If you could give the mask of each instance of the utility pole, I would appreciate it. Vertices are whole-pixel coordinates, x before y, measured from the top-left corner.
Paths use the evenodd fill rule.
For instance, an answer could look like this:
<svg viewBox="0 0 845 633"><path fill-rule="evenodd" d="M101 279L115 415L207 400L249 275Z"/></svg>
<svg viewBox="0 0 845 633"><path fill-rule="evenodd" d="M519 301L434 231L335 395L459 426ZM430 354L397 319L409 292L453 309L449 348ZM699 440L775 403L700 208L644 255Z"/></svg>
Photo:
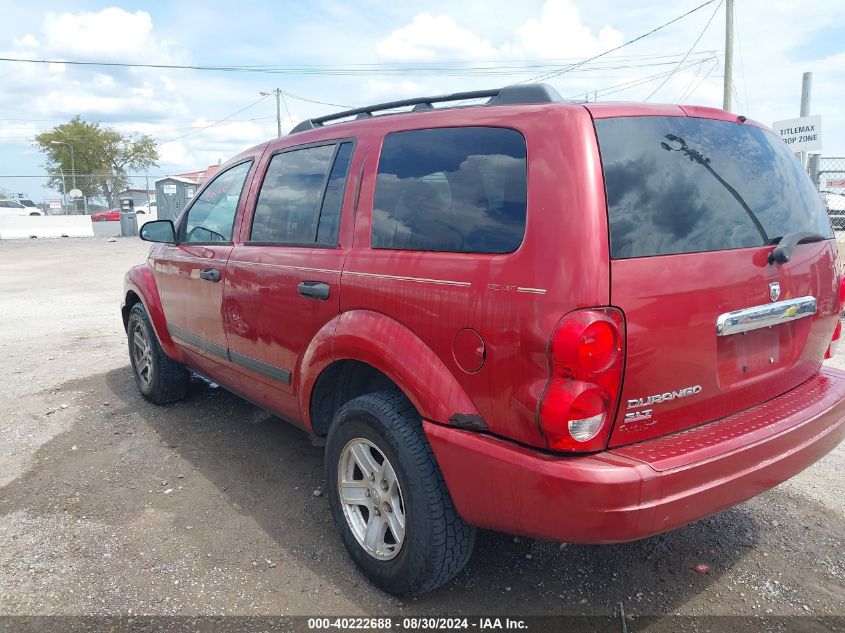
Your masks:
<svg viewBox="0 0 845 633"><path fill-rule="evenodd" d="M732 106L732 101L731 97L732 91L733 38L733 12L734 4L733 0L726 0L726 17L725 40L724 76L723 87L723 109L730 111Z"/></svg>
<svg viewBox="0 0 845 633"><path fill-rule="evenodd" d="M277 88L270 92L259 92L260 95L265 96L269 96L274 93L276 97L276 107L277 129L277 137L279 138L282 136L281 129L280 100L281 101L281 88Z"/></svg>
<svg viewBox="0 0 845 633"><path fill-rule="evenodd" d="M810 108L812 85L812 72L804 72L802 78L802 88L800 112L800 117L810 116ZM803 167L807 167L807 152L801 152L800 157L801 163Z"/></svg>

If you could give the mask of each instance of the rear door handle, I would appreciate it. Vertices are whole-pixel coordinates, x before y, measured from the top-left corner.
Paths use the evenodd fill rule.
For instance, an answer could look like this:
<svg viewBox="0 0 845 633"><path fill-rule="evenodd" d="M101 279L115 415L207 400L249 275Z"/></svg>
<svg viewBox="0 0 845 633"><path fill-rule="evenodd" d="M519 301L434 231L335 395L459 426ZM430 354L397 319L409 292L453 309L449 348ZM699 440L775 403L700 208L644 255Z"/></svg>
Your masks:
<svg viewBox="0 0 845 633"><path fill-rule="evenodd" d="M299 294L305 297L318 300L324 301L329 298L330 291L330 287L327 283L312 281L304 281L298 284L298 290Z"/></svg>
<svg viewBox="0 0 845 633"><path fill-rule="evenodd" d="M218 269L210 268L206 268L201 270L199 274L200 278L206 280L214 282L219 282L221 278L220 272Z"/></svg>

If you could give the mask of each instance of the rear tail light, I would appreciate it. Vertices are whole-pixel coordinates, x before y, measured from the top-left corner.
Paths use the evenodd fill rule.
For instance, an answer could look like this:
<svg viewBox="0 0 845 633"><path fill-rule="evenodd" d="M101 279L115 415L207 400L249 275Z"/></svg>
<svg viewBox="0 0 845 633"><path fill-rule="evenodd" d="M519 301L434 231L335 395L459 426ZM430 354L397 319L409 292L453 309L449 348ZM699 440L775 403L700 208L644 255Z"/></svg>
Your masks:
<svg viewBox="0 0 845 633"><path fill-rule="evenodd" d="M839 308L840 316L845 307L845 275L844 273L840 280L839 297Z"/></svg>
<svg viewBox="0 0 845 633"><path fill-rule="evenodd" d="M618 308L595 308L572 312L563 317L557 325L548 349L550 376L538 410L538 422L550 448L561 451L595 451L605 448L616 411L621 385L624 360L624 317Z"/></svg>
<svg viewBox="0 0 845 633"><path fill-rule="evenodd" d="M845 311L845 275L843 275L840 280L839 297L839 312L837 313L838 319L832 337L831 342L825 354L825 359L828 359L835 355L838 349L841 337L842 325L841 321L843 309Z"/></svg>
<svg viewBox="0 0 845 633"><path fill-rule="evenodd" d="M842 323L841 319L837 319L836 325L832 337L831 341L825 355L825 359L830 359L837 353L841 339L842 329Z"/></svg>

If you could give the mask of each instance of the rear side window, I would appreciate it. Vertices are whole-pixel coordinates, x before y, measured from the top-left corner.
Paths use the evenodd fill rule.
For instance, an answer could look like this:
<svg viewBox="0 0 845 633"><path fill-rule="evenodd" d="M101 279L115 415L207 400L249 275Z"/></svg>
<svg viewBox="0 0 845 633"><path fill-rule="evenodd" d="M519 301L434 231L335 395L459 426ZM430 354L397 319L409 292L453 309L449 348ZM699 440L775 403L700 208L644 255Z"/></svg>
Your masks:
<svg viewBox="0 0 845 633"><path fill-rule="evenodd" d="M507 253L516 250L523 240L526 218L526 145L521 134L509 128L464 127L405 131L386 135L381 152L374 201L371 242L373 248L483 253Z"/></svg>
<svg viewBox="0 0 845 633"><path fill-rule="evenodd" d="M791 232L807 231L833 237L823 204L797 160L774 134L753 126L706 119L679 117L628 117L596 120L595 124L600 146L606 186L610 233L611 256L615 259L732 249L766 245Z"/></svg>
<svg viewBox="0 0 845 633"><path fill-rule="evenodd" d="M353 144L347 142L340 144L332 144L289 151L275 155L269 164L257 201L250 238L250 242L300 245L317 244L332 245L336 244L342 200Z"/></svg>

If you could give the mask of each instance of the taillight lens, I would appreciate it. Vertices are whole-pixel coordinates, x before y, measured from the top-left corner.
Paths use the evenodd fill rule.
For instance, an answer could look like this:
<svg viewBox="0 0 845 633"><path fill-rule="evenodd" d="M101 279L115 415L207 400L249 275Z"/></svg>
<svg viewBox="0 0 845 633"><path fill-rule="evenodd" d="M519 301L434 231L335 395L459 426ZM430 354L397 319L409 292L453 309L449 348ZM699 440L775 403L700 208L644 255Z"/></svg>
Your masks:
<svg viewBox="0 0 845 633"><path fill-rule="evenodd" d="M838 319L828 348L825 355L825 359L830 359L837 353L841 339L842 329L842 323L841 319Z"/></svg>
<svg viewBox="0 0 845 633"><path fill-rule="evenodd" d="M568 314L558 323L549 346L550 377L538 410L539 425L551 449L563 451L593 451L603 449L606 445L616 411L621 384L624 359L624 318L621 311L615 308L597 308L576 311Z"/></svg>
<svg viewBox="0 0 845 633"><path fill-rule="evenodd" d="M838 349L841 337L841 332L842 328L841 319L843 310L845 310L845 274L840 278L839 299L839 311L837 315L839 318L835 327L831 342L825 354L825 359L829 359L835 355Z"/></svg>
<svg viewBox="0 0 845 633"><path fill-rule="evenodd" d="M845 275L843 275L840 280L839 297L839 308L840 316L845 307Z"/></svg>

